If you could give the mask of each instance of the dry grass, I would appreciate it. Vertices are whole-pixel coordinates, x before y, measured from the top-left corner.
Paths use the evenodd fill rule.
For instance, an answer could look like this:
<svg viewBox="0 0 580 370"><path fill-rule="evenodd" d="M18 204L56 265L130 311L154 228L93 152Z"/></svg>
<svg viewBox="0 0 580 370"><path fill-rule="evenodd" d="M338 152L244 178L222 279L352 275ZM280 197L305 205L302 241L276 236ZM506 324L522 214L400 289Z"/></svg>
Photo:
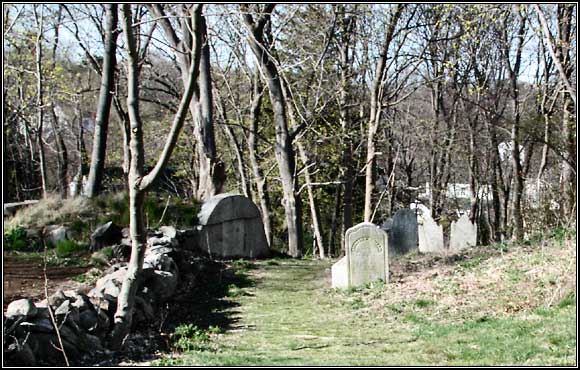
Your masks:
<svg viewBox="0 0 580 370"><path fill-rule="evenodd" d="M474 248L461 256L459 261L449 262L442 258L430 256L413 256L398 262L392 268L394 277L391 281L390 287L379 294L368 294L361 297L368 305L381 312L389 314L389 308L396 311L397 307L415 302L428 302L428 311L439 319L463 317L500 317L519 312L528 313L538 308L549 308L555 306L567 296L575 293L576 271L576 247L575 240L571 239L560 241L552 239L539 242L533 246L521 245L510 245L508 251L494 250L492 246ZM418 271L409 271L409 266L414 266Z"/></svg>
<svg viewBox="0 0 580 370"><path fill-rule="evenodd" d="M47 225L65 221L71 221L95 212L93 205L89 199L82 197L77 197L69 199L63 199L57 195L52 195L41 200L36 204L26 207L17 211L15 215L5 220L4 224L5 232L13 229L18 226L26 228L41 228Z"/></svg>

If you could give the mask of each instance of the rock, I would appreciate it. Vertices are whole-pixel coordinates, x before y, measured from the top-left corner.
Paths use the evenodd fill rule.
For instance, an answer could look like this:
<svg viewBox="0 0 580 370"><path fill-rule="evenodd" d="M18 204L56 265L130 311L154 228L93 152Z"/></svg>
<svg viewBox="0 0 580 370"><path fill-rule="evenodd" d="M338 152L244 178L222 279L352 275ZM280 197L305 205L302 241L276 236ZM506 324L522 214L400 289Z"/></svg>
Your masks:
<svg viewBox="0 0 580 370"><path fill-rule="evenodd" d="M147 244L150 246L155 246L159 245L166 246L174 246L174 247L178 246L178 242L176 238L172 238L165 236L161 237L152 237L147 240Z"/></svg>
<svg viewBox="0 0 580 370"><path fill-rule="evenodd" d="M108 296L114 299L119 295L121 286L127 270L127 266L119 269L100 278L97 282L93 293L88 296L97 296L104 297Z"/></svg>
<svg viewBox="0 0 580 370"><path fill-rule="evenodd" d="M177 237L177 231L175 227L169 226L161 226L159 229L159 230L164 236L169 238L174 239Z"/></svg>
<svg viewBox="0 0 580 370"><path fill-rule="evenodd" d="M177 266L174 260L170 257L164 254L148 253L144 259L143 268L152 268L155 270L170 272L177 272Z"/></svg>
<svg viewBox="0 0 580 370"><path fill-rule="evenodd" d="M178 277L177 273L173 273L164 271L154 270L154 276L148 281L147 285L151 288L152 294L157 302L162 302L170 298L175 292L177 288L178 282Z"/></svg>
<svg viewBox="0 0 580 370"><path fill-rule="evenodd" d="M155 318L153 307L151 305L151 304L141 297L136 296L135 301L135 322L149 322Z"/></svg>
<svg viewBox="0 0 580 370"><path fill-rule="evenodd" d="M68 298L64 293L62 290L57 290L53 295L48 298L48 304L53 307L57 307L61 305L64 301L68 299Z"/></svg>
<svg viewBox="0 0 580 370"><path fill-rule="evenodd" d="M59 329L60 334L62 339L66 340L71 343L78 345L80 344L81 339L77 332L68 325L61 325Z"/></svg>
<svg viewBox="0 0 580 370"><path fill-rule="evenodd" d="M91 241L90 250L95 251L107 246L119 244L123 237L121 228L115 224L111 221L110 221L103 225L102 225L95 230L91 236Z"/></svg>
<svg viewBox="0 0 580 370"><path fill-rule="evenodd" d="M101 351L104 349L100 340L99 337L89 334L88 333L85 337L86 342L88 347L93 351Z"/></svg>
<svg viewBox="0 0 580 370"><path fill-rule="evenodd" d="M8 306L5 315L7 317L20 316L33 317L38 314L38 310L33 301L29 299L22 299L11 302Z"/></svg>
<svg viewBox="0 0 580 370"><path fill-rule="evenodd" d="M10 344L5 350L4 353L4 365L8 366L12 366L33 367L37 365L35 356L33 352L28 343L20 344L19 342Z"/></svg>
<svg viewBox="0 0 580 370"><path fill-rule="evenodd" d="M80 327L87 331L92 331L97 327L99 323L98 319L98 315L96 311L94 310L85 310L79 314L79 323Z"/></svg>
<svg viewBox="0 0 580 370"><path fill-rule="evenodd" d="M75 326L79 321L79 312L77 308L72 306L71 300L67 299L56 309L54 313L58 320L66 320L66 322L75 322Z"/></svg>
<svg viewBox="0 0 580 370"><path fill-rule="evenodd" d="M116 258L122 260L127 260L130 256L131 252L131 248L130 241L128 245L122 243L124 242L122 240L121 244L116 245L112 247L113 255Z"/></svg>
<svg viewBox="0 0 580 370"><path fill-rule="evenodd" d="M45 333L54 333L54 327L50 319L46 318L42 318L31 322L24 322L19 325L28 332Z"/></svg>
<svg viewBox="0 0 580 370"><path fill-rule="evenodd" d="M88 296L80 292L74 291L66 291L65 293L71 300L72 298L71 306L75 308L80 312L84 310L94 310L94 307Z"/></svg>
<svg viewBox="0 0 580 370"><path fill-rule="evenodd" d="M61 242L67 239L67 228L61 225L49 225L45 228L44 235L44 240L48 243L52 245L56 245Z"/></svg>
<svg viewBox="0 0 580 370"><path fill-rule="evenodd" d="M173 248L161 245L159 245L151 247L148 249L148 253L153 254L164 255L168 255L172 253L174 253L175 249Z"/></svg>

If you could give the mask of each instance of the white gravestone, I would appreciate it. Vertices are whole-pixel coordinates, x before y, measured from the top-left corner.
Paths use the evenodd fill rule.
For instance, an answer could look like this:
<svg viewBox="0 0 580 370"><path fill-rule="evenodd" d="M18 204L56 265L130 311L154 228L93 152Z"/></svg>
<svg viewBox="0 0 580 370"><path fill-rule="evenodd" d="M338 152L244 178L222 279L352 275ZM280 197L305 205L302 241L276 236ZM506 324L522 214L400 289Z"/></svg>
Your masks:
<svg viewBox="0 0 580 370"><path fill-rule="evenodd" d="M419 217L418 235L419 237L419 251L423 253L437 253L444 254L444 243L442 226L438 225L428 214L424 214Z"/></svg>
<svg viewBox="0 0 580 370"><path fill-rule="evenodd" d="M451 224L450 239L450 252L458 252L466 248L475 246L477 241L477 225L472 223L471 222L467 214L463 214L458 221Z"/></svg>
<svg viewBox="0 0 580 370"><path fill-rule="evenodd" d="M369 223L362 223L347 230L345 237L346 241L346 256L332 266L332 286L335 288L347 288L365 284L374 281L381 280L388 283L388 235L376 225Z"/></svg>

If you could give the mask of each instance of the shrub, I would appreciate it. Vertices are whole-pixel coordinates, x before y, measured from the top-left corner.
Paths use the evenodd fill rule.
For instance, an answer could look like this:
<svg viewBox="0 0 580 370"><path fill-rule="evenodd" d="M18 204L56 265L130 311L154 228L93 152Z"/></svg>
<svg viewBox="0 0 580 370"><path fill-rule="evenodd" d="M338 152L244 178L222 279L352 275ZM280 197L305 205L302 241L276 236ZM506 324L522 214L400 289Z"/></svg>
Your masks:
<svg viewBox="0 0 580 370"><path fill-rule="evenodd" d="M208 349L208 344L210 339L208 334L193 324L182 324L176 328L172 336L172 347L177 351L183 352L196 350L200 351Z"/></svg>
<svg viewBox="0 0 580 370"><path fill-rule="evenodd" d="M82 251L86 250L86 246L78 243L72 240L63 240L56 243L56 253L59 258L68 257L72 255L73 253Z"/></svg>
<svg viewBox="0 0 580 370"><path fill-rule="evenodd" d="M15 250L20 251L24 250L27 246L26 234L26 230L19 226L17 226L7 232L4 236L4 248L7 250Z"/></svg>

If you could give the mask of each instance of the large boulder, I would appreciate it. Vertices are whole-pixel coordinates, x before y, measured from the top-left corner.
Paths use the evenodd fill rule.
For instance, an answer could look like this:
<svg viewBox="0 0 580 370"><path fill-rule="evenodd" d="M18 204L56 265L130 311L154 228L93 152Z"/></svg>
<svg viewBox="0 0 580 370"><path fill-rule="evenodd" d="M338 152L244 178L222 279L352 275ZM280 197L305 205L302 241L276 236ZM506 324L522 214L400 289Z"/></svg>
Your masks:
<svg viewBox="0 0 580 370"><path fill-rule="evenodd" d="M111 221L110 221L100 226L92 233L91 238L90 250L94 252L104 247L119 244L123 238L122 229Z"/></svg>

